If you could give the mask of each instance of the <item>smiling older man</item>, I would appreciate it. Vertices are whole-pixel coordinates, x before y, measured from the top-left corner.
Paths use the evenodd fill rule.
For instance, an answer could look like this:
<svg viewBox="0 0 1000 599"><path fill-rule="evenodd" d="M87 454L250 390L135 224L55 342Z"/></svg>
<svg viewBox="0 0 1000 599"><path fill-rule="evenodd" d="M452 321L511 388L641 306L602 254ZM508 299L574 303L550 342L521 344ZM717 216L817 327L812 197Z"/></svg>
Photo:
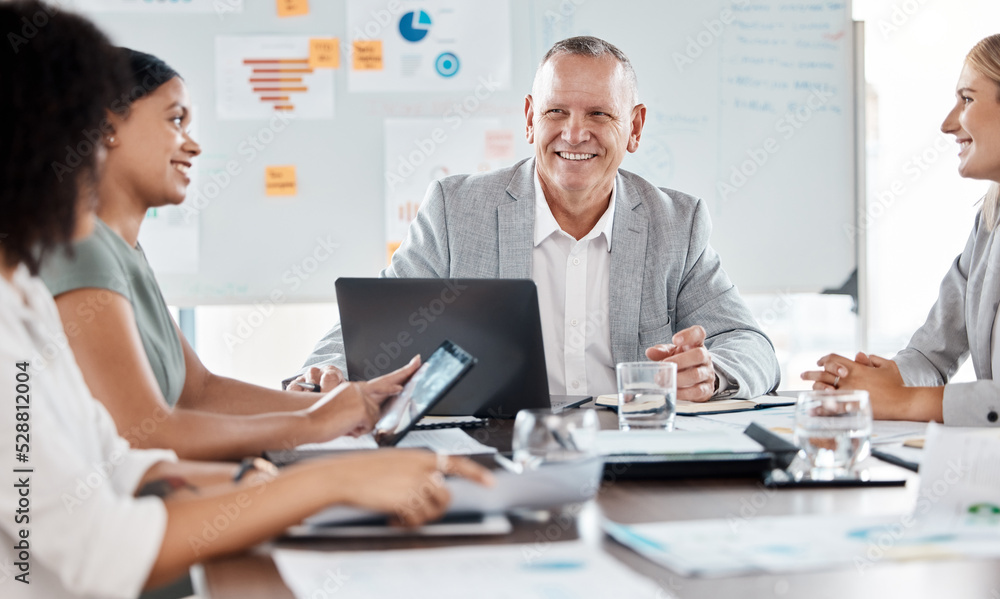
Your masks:
<svg viewBox="0 0 1000 599"><path fill-rule="evenodd" d="M533 278L538 288L550 394L593 395L616 392L615 363L643 358L670 361L678 364L678 399L704 401L714 396L750 398L761 395L778 386L779 370L771 343L758 327L708 242L711 227L705 202L681 192L660 188L619 167L627 152L637 151L647 110L638 100L636 76L628 58L614 45L593 37L575 37L556 43L542 59L525 104L526 139L535 146L535 157L487 174L451 176L432 183L405 240L381 277ZM306 365L344 367L341 331L338 325L320 341ZM303 378L327 385L341 377L338 369L328 367L326 374L312 368Z"/></svg>

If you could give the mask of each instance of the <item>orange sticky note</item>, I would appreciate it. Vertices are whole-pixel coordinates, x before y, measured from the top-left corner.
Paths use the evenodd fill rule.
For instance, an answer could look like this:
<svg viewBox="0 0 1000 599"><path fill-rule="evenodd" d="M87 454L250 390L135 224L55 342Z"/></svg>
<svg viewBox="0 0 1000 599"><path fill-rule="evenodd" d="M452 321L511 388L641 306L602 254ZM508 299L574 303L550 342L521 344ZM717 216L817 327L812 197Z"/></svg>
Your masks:
<svg viewBox="0 0 1000 599"><path fill-rule="evenodd" d="M383 61L382 40L353 40L353 69L357 71L379 71L383 70Z"/></svg>
<svg viewBox="0 0 1000 599"><path fill-rule="evenodd" d="M337 38L311 38L309 42L309 67L314 69L321 68L328 68L335 69L339 67L339 47Z"/></svg>
<svg viewBox="0 0 1000 599"><path fill-rule="evenodd" d="M267 196L292 196L297 195L296 166L267 166L265 175Z"/></svg>
<svg viewBox="0 0 1000 599"><path fill-rule="evenodd" d="M279 17L287 17L307 15L309 12L309 7L308 0L276 0L277 6L277 12Z"/></svg>
<svg viewBox="0 0 1000 599"><path fill-rule="evenodd" d="M391 241L387 243L387 264L391 264L392 257L397 249L401 246L401 242L397 241Z"/></svg>

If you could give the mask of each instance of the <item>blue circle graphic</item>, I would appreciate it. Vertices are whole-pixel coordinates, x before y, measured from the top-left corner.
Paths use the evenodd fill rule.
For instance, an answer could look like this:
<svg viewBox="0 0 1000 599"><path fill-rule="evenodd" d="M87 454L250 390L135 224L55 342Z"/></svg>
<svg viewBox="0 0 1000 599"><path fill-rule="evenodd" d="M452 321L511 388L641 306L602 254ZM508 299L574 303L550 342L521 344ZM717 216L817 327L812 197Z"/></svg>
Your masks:
<svg viewBox="0 0 1000 599"><path fill-rule="evenodd" d="M402 37L408 41L413 43L418 42L425 38L429 31L431 24L431 18L424 10L407 12L402 16L399 22L399 31Z"/></svg>
<svg viewBox="0 0 1000 599"><path fill-rule="evenodd" d="M450 52L446 52L439 55L435 61L435 69L437 70L438 74L444 77L453 77L459 70L460 62L457 56Z"/></svg>

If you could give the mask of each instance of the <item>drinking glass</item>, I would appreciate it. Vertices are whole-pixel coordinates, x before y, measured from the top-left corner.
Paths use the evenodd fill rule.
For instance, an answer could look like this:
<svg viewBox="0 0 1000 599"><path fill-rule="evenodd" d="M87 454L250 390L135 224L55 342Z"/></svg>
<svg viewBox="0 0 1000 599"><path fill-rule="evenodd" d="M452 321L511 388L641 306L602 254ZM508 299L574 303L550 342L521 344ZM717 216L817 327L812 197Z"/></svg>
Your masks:
<svg viewBox="0 0 1000 599"><path fill-rule="evenodd" d="M794 436L796 443L805 454L809 465L809 478L816 480L826 480L848 476L856 465L870 455L870 444L873 417L868 392L861 390L826 390L822 391L807 391L800 393L796 404Z"/></svg>
<svg viewBox="0 0 1000 599"><path fill-rule="evenodd" d="M624 431L638 429L672 430L676 411L676 364L663 362L646 361L618 363L616 368L619 400L618 407L619 429Z"/></svg>
<svg viewBox="0 0 1000 599"><path fill-rule="evenodd" d="M597 413L592 409L571 409L555 413L548 409L526 409L518 412L515 419L512 443L513 461L523 469L534 469L545 463L573 461L591 458L596 455L596 438L599 427Z"/></svg>

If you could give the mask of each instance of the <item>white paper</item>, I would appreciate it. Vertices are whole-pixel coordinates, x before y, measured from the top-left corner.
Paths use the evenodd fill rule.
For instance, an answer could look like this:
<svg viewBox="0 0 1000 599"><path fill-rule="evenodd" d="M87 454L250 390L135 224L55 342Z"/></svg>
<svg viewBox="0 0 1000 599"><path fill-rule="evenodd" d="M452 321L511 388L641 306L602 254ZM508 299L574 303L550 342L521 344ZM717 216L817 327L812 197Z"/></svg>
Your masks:
<svg viewBox="0 0 1000 599"><path fill-rule="evenodd" d="M216 113L219 120L256 119L271 119L278 113L297 119L332 119L334 115L334 70L326 68L313 69L308 66L310 37L329 37L329 35L305 35L263 36L217 36L215 42Z"/></svg>
<svg viewBox="0 0 1000 599"><path fill-rule="evenodd" d="M447 478L447 484L452 497L447 513L504 513L514 509L544 509L586 502L596 495L603 472L603 462L597 458L583 461L547 464L537 469L518 474L505 470L494 470L495 485L489 488L458 477ZM307 519L306 524L319 524L335 522L348 522L370 518L375 515L372 511L342 506L334 506Z"/></svg>
<svg viewBox="0 0 1000 599"><path fill-rule="evenodd" d="M926 512L926 519L937 526L966 533L981 533L993 536L1000 541L1000 428L951 428L932 423L928 428L920 474L921 483L916 513Z"/></svg>
<svg viewBox="0 0 1000 599"><path fill-rule="evenodd" d="M149 210L140 229L138 240L155 274L198 274L200 259L200 242L199 217L192 211L185 213L184 207L172 206L166 206Z"/></svg>
<svg viewBox="0 0 1000 599"><path fill-rule="evenodd" d="M348 60L348 87L350 92L453 91L479 92L473 100L483 100L496 91L509 89L511 79L511 39L510 8L508 0L492 0L488 2L465 2L458 0L423 0L419 3L409 0L386 4L385 0L349 0L347 4L347 37L352 41L361 40L382 41L382 70L355 71Z"/></svg>
<svg viewBox="0 0 1000 599"><path fill-rule="evenodd" d="M626 526L606 521L605 530L620 542L679 573L696 576L724 576L764 572L781 573L818 569L852 567L862 572L879 561L966 557L1000 557L1000 429L949 428L932 423L927 429L927 441L920 475L921 487L912 513L872 517L846 515L737 518L649 524Z"/></svg>
<svg viewBox="0 0 1000 599"><path fill-rule="evenodd" d="M435 452L450 455L467 455L497 453L496 448L482 444L461 429L455 428L447 429L423 430L409 431L396 447L402 448L425 448ZM327 442L301 445L296 449L303 450L338 450L377 449L378 445L371 433L356 438L345 436L337 438Z"/></svg>
<svg viewBox="0 0 1000 599"><path fill-rule="evenodd" d="M911 514L893 516L802 516L738 518L661 523L626 526L607 522L604 529L615 539L650 559L686 576L718 577L764 573L786 573L824 569L851 568L861 572L881 561L899 561L917 559L1000 556L1000 542L984 538L942 533L939 528L927 526Z"/></svg>
<svg viewBox="0 0 1000 599"><path fill-rule="evenodd" d="M729 430L697 432L675 431L625 431L603 430L597 434L597 452L603 456L625 455L674 454L719 453L740 453L765 451L761 445L749 437L741 433Z"/></svg>
<svg viewBox="0 0 1000 599"><path fill-rule="evenodd" d="M578 541L574 542L521 545L515 544L365 552L322 552L274 550L273 557L281 576L297 599L313 599L320 596L342 599L381 597L394 597L402 599L465 599L472 596L481 599L557 599L573 597L627 597L631 599L656 599L666 596L656 585L613 559L598 548Z"/></svg>

